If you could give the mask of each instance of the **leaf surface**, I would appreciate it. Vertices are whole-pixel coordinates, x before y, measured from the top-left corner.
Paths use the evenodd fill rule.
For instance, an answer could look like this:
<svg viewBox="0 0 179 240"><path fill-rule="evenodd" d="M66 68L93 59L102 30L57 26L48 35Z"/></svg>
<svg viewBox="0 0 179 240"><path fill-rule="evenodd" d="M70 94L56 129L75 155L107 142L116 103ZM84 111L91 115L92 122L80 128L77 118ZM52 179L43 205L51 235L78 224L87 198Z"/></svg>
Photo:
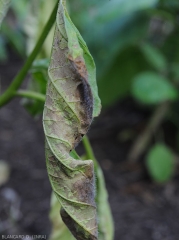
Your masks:
<svg viewBox="0 0 179 240"><path fill-rule="evenodd" d="M174 156L171 150L166 146L162 144L156 144L149 152L146 159L146 165L149 173L153 180L157 182L162 183L169 181L172 177L174 173L175 167L174 160Z"/></svg>
<svg viewBox="0 0 179 240"><path fill-rule="evenodd" d="M95 80L95 67L94 62L85 43L77 30L71 21L65 6L66 1L61 0L59 6L57 15L55 32L52 50L50 65L48 70L49 78L43 116L43 123L46 142L45 146L46 150L46 159L48 175L54 192L61 206L61 217L72 233L77 240L93 240L97 239L98 232L97 225L97 214L95 200L95 182L93 160L88 160L84 161L75 159L70 156L70 152L76 147L88 130L94 116L98 115L100 111L100 101L97 92L97 86Z"/></svg>
<svg viewBox="0 0 179 240"><path fill-rule="evenodd" d="M135 98L141 102L145 104L156 104L164 101L171 100L176 100L178 96L178 92L176 88L164 77L154 72L143 72L136 76L132 87L132 93Z"/></svg>

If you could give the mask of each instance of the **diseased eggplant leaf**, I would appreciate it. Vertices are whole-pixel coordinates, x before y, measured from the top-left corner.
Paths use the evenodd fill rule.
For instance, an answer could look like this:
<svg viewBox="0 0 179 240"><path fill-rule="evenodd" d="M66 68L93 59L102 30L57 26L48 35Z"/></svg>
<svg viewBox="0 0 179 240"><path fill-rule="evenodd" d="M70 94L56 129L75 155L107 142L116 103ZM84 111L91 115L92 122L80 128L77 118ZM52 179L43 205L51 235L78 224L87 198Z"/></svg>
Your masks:
<svg viewBox="0 0 179 240"><path fill-rule="evenodd" d="M98 232L99 234L98 239L101 240L113 240L114 236L114 229L113 220L108 200L108 195L106 189L105 183L104 176L99 164L98 164L96 159L92 159L95 163L96 186L96 193L97 191L96 200L97 207L98 221ZM58 209L60 209L60 204L54 194L52 194L51 202L51 206L50 217L52 224L52 230L50 238L50 240L72 240L74 239L71 234L69 236L69 231L62 221L62 220L58 212ZM76 159L80 159L79 155L74 151L73 151L69 154L72 156ZM88 158L85 154L81 159L85 160Z"/></svg>
<svg viewBox="0 0 179 240"><path fill-rule="evenodd" d="M94 117L98 116L101 110L101 102L98 95L98 91L96 81L96 69L94 61L91 55L85 42L81 36L78 30L72 22L66 10L65 12L65 19L64 17L66 28L66 32L68 40L68 45L70 50L71 48L72 52L70 54L74 55L71 57L78 58L82 53L86 65L86 69L88 73L88 80L91 90L93 94L93 117Z"/></svg>
<svg viewBox="0 0 179 240"><path fill-rule="evenodd" d="M1 25L3 20L7 12L11 2L11 0L0 0L0 27Z"/></svg>
<svg viewBox="0 0 179 240"><path fill-rule="evenodd" d="M72 233L77 240L94 240L98 238L97 215L95 200L95 182L93 160L76 160L70 156L70 153L76 146L87 132L94 116L98 115L101 107L97 91L97 86L95 80L95 65L86 45L79 33L71 21L65 5L66 1L61 0L59 6L57 15L55 32L52 50L50 65L48 70L49 78L43 116L43 123L46 142L45 146L46 150L46 159L48 175L54 192L61 205L61 217Z"/></svg>

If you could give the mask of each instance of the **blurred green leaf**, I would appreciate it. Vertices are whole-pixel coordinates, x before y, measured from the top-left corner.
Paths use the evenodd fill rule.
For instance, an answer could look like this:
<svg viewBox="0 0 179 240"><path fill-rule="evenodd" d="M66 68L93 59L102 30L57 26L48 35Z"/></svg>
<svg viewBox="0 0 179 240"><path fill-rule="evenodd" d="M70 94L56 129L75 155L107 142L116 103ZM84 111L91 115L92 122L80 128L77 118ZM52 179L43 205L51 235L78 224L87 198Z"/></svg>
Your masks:
<svg viewBox="0 0 179 240"><path fill-rule="evenodd" d="M117 19L126 15L129 14L134 13L132 12L143 10L153 6L159 1L157 0L139 0L135 1L131 0L114 0L110 1L106 1L98 10L97 16L95 20L100 21L104 23L107 22L112 21L115 19Z"/></svg>
<svg viewBox="0 0 179 240"><path fill-rule="evenodd" d="M27 53L29 54L32 50L37 40L40 35L42 30L45 25L47 20L50 16L50 14L55 5L57 1L58 0L53 0L49 1L43 0L35 1L37 0L31 0L30 3L27 8L26 12L26 16L22 18L24 18L23 25L23 29L28 37L27 40ZM50 56L51 50L49 46L51 46L53 38L54 30L54 26L50 31L43 45L38 57L42 58Z"/></svg>
<svg viewBox="0 0 179 240"><path fill-rule="evenodd" d="M146 163L147 169L149 173L153 180L157 182L162 183L169 181L172 177L173 176L175 167L174 162L174 158L173 154L170 149L166 146L162 144L158 144L154 146L149 152L146 159Z"/></svg>
<svg viewBox="0 0 179 240"><path fill-rule="evenodd" d="M141 50L144 55L146 59L156 70L162 72L160 71L165 71L167 67L167 61L165 57L160 51L160 50L151 45L147 43L145 43L141 45Z"/></svg>
<svg viewBox="0 0 179 240"><path fill-rule="evenodd" d="M154 6L158 1L156 0L149 1L149 0L142 1L142 0L135 1L129 0L122 1L117 0L107 1L86 1L80 0L70 2L70 6L72 14L72 18L82 34L87 43L92 54L95 60L97 67L97 74L98 78L101 78L105 71L111 67L111 63L126 46L137 43L144 37L148 29L149 15L144 11Z"/></svg>
<svg viewBox="0 0 179 240"><path fill-rule="evenodd" d="M136 76L133 82L132 91L133 96L138 100L143 103L146 104L155 104L168 100L176 100L178 96L178 92L167 79L153 72L145 72Z"/></svg>
<svg viewBox="0 0 179 240"><path fill-rule="evenodd" d="M167 8L171 9L175 9L176 11L176 8L179 8L179 1L177 0L169 0L171 1L167 0L160 0L160 2L161 6Z"/></svg>
<svg viewBox="0 0 179 240"><path fill-rule="evenodd" d="M133 0L111 0L113 1L105 0L100 0L98 1L94 0L88 1L80 0L76 0L69 3L71 11L73 15L74 22L83 29L86 25L88 23L92 21L97 23L95 24L109 22L114 20L118 20L123 17L127 15L133 14L135 12L143 10L148 9L155 6L158 2L158 0L138 0L134 2Z"/></svg>
<svg viewBox="0 0 179 240"><path fill-rule="evenodd" d="M148 17L141 14L136 15L131 15L115 21L111 23L110 22L105 24L93 25L93 30L94 34L93 35L87 32L85 36L88 42L89 49L91 49L92 54L94 57L97 67L97 77L100 78L105 75L107 70L110 70L113 65L114 61L121 52L128 47L136 44L142 40L146 34L147 30L148 21ZM92 27L88 28L92 30Z"/></svg>
<svg viewBox="0 0 179 240"><path fill-rule="evenodd" d="M11 3L11 12L8 17L6 21L3 22L1 30L1 34L2 34L6 43L10 44L21 57L24 57L25 55L25 36L22 30L23 19L22 15L25 16L27 7L26 6L29 1L27 0L22 0L10 1L8 0L7 2Z"/></svg>
<svg viewBox="0 0 179 240"><path fill-rule="evenodd" d="M48 65L49 67L50 60L46 58L47 59L38 59L34 61L31 69L31 72L34 72L38 70L40 71L44 70L47 71L48 69Z"/></svg>
<svg viewBox="0 0 179 240"><path fill-rule="evenodd" d="M175 64L174 62L172 63L170 68L173 79L176 83L179 83L179 63L176 62Z"/></svg>
<svg viewBox="0 0 179 240"><path fill-rule="evenodd" d="M171 67L172 63L178 63L179 65L179 47L178 43L179 33L179 29L178 25L174 27L176 28L175 29L172 33L166 40L164 46L163 44L163 49L162 49L166 56L167 56L168 60L168 61L170 64Z"/></svg>
<svg viewBox="0 0 179 240"><path fill-rule="evenodd" d="M29 54L32 50L42 30L45 25L50 13L54 6L57 1L57 0L48 1L44 0L38 0L40 1L32 0L31 1L25 0L15 0L17 1L12 1L12 9L15 15L16 21L16 28L25 33L27 37L26 40L26 52L25 50L22 52ZM50 56L50 50L49 45L53 44L52 43L54 29L52 29L48 35L47 39L46 39L41 51L39 55L41 58L44 57Z"/></svg>
<svg viewBox="0 0 179 240"><path fill-rule="evenodd" d="M2 33L4 37L11 46L17 51L20 56L24 57L25 55L25 37L21 30L17 27L15 26L11 26L5 22L2 25Z"/></svg>
<svg viewBox="0 0 179 240"><path fill-rule="evenodd" d="M18 19L19 23L23 24L24 19L27 14L27 11L30 4L30 1L28 0L15 0L17 1L12 1L12 8L15 14Z"/></svg>
<svg viewBox="0 0 179 240"><path fill-rule="evenodd" d="M143 70L149 70L149 68L148 64L138 48L134 47L128 47L123 51L113 60L111 60L111 67L105 71L101 78L100 77L98 83L99 95L101 99L103 107L107 107L114 103L114 102L130 93L133 78L139 73Z"/></svg>

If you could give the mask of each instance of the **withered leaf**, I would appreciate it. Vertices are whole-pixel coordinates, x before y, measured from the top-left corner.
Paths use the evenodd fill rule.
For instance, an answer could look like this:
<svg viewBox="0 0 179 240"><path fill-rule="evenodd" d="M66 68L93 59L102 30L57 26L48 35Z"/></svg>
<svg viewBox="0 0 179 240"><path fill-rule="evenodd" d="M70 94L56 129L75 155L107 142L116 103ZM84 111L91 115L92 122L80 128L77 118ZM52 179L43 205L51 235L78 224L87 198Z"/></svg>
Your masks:
<svg viewBox="0 0 179 240"><path fill-rule="evenodd" d="M71 150L75 148L87 132L94 116L97 116L100 111L100 101L97 92L97 88L95 80L95 67L94 62L84 41L70 19L65 4L66 1L61 0L59 6L57 15L55 32L52 50L50 65L48 70L49 78L43 116L43 123L46 142L45 146L46 150L46 159L48 175L54 192L62 207L60 212L63 220L77 240L94 240L98 238L97 217L95 199L95 182L93 160L82 161L73 159L70 155Z"/></svg>

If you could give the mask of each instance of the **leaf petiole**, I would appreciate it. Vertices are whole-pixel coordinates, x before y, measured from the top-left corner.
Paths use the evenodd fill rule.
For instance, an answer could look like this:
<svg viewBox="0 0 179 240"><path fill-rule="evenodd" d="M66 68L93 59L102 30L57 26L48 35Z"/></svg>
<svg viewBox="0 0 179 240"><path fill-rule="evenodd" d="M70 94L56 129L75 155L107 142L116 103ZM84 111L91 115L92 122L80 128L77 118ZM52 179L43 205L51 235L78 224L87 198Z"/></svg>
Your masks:
<svg viewBox="0 0 179 240"><path fill-rule="evenodd" d="M37 100L44 102L45 102L45 95L37 92L25 90L20 90L16 92L15 95L17 96L24 97L32 99Z"/></svg>

